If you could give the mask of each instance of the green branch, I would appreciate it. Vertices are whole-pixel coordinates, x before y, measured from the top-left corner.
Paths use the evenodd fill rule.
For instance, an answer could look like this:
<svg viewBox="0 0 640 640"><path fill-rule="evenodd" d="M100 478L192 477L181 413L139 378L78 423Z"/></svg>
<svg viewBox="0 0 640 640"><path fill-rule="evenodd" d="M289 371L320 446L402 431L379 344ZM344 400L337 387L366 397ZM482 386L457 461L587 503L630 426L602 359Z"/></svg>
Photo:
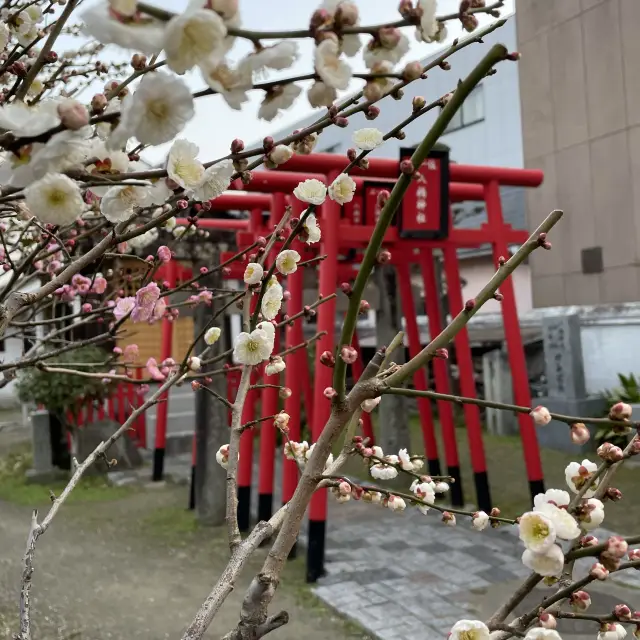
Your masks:
<svg viewBox="0 0 640 640"><path fill-rule="evenodd" d="M360 304L365 287L374 267L387 230L411 182L411 176L402 174L396 183L387 202L383 207L364 256L354 284L338 347L351 344L356 326ZM427 134L410 159L415 169L419 168L426 159L440 137L444 132L456 113L470 93L486 76L496 64L506 59L509 51L502 45L494 45L467 77L459 83L455 91ZM340 358L336 358L333 379L333 386L338 392L337 400L341 401L344 397L346 381L346 363Z"/></svg>

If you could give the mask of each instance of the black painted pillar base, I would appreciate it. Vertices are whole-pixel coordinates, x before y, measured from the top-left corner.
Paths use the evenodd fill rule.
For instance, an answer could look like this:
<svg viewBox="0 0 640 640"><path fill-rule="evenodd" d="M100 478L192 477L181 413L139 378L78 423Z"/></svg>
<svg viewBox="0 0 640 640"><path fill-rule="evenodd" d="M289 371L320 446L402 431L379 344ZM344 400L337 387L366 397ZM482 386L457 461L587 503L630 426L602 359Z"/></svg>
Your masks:
<svg viewBox="0 0 640 640"><path fill-rule="evenodd" d="M152 481L156 482L158 481L162 481L163 477L164 466L165 448L155 448L154 451L153 460L153 464Z"/></svg>
<svg viewBox="0 0 640 640"><path fill-rule="evenodd" d="M324 567L325 545L326 521L319 521L310 519L308 531L307 566L306 579L307 583L314 583L326 574Z"/></svg>
<svg viewBox="0 0 640 640"><path fill-rule="evenodd" d="M487 472L474 472L474 481L475 485L477 502L479 509L489 514L492 508L491 498Z"/></svg>
<svg viewBox="0 0 640 640"><path fill-rule="evenodd" d="M532 505L535 496L540 493L544 493L545 489L544 480L540 478L540 480L529 480L529 486L531 498L531 503Z"/></svg>
<svg viewBox="0 0 640 640"><path fill-rule="evenodd" d="M448 466L447 469L448 474L453 480L450 485L450 490L449 490L452 506L459 507L463 507L464 503L463 490L459 466Z"/></svg>
<svg viewBox="0 0 640 640"><path fill-rule="evenodd" d="M251 486L239 486L237 491L238 501L237 511L238 527L241 532L245 532L249 530L251 525L251 519L250 515L251 509Z"/></svg>
<svg viewBox="0 0 640 640"><path fill-rule="evenodd" d="M194 510L196 501L195 498L196 493L195 489L195 485L196 467L194 464L191 469L190 493L189 496L189 507L188 505L189 510Z"/></svg>
<svg viewBox="0 0 640 640"><path fill-rule="evenodd" d="M440 463L439 459L427 459L427 466L429 475L434 476L440 476L442 475Z"/></svg>

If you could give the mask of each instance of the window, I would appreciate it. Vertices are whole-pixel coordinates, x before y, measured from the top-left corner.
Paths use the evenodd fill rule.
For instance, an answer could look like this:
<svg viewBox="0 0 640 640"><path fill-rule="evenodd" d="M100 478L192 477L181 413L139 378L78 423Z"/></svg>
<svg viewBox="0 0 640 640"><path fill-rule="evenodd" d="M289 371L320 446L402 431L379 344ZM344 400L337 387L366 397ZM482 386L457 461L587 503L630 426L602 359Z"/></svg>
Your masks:
<svg viewBox="0 0 640 640"><path fill-rule="evenodd" d="M484 104L483 85L478 85L469 95L463 104L461 108L457 111L446 130L447 133L470 125L484 120Z"/></svg>

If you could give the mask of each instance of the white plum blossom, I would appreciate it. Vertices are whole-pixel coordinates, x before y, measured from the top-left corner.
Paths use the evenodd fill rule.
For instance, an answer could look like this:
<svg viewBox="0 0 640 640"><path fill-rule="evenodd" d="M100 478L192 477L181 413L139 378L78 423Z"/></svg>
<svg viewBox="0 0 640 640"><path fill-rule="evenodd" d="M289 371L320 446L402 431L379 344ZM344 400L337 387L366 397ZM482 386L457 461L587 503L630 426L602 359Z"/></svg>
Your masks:
<svg viewBox="0 0 640 640"><path fill-rule="evenodd" d="M400 449L398 455L399 461L401 466L403 470L408 471L413 471L413 464L409 455L407 449Z"/></svg>
<svg viewBox="0 0 640 640"><path fill-rule="evenodd" d="M151 145L157 145L171 140L181 132L194 115L194 102L190 89L181 78L159 71L145 74L134 93L125 97L123 101L120 123L113 132L107 143L109 148L118 148L123 146L131 136L135 136L139 142Z"/></svg>
<svg viewBox="0 0 640 640"><path fill-rule="evenodd" d="M229 107L235 110L241 110L243 104L248 101L247 90L252 87L251 75L246 68L233 69L225 60L220 61L216 59L202 63L200 69L203 78L209 87L221 95Z"/></svg>
<svg viewBox="0 0 640 640"><path fill-rule="evenodd" d="M488 628L483 622L476 620L460 620L452 626L449 636L449 640L490 640L490 633Z"/></svg>
<svg viewBox="0 0 640 640"><path fill-rule="evenodd" d="M41 178L48 173L65 171L74 168L79 168L86 158L91 145L90 139L92 134L91 127L87 126L77 130L66 130L53 135L45 145L39 146L32 152L31 159L27 167L35 179Z"/></svg>
<svg viewBox="0 0 640 640"><path fill-rule="evenodd" d="M182 74L204 61L216 56L216 52L221 59L226 51L222 47L227 33L227 29L223 20L215 11L201 9L184 13L173 17L167 24L165 29L163 47L165 52L168 67L177 73Z"/></svg>
<svg viewBox="0 0 640 640"><path fill-rule="evenodd" d="M24 102L18 100L0 106L0 128L5 129L18 137L37 136L60 125L60 118L57 111L58 102L52 100L39 103L33 106L27 106Z"/></svg>
<svg viewBox="0 0 640 640"><path fill-rule="evenodd" d="M283 290L281 285L268 287L262 299L261 306L261 313L266 320L273 320L278 314L281 308L283 297Z"/></svg>
<svg viewBox="0 0 640 640"><path fill-rule="evenodd" d="M156 228L153 228L135 237L130 238L127 242L130 248L138 250L146 247L154 242L158 239L159 233Z"/></svg>
<svg viewBox="0 0 640 640"><path fill-rule="evenodd" d="M272 322L268 321L263 321L258 324L256 328L262 331L266 334L269 341L271 345L271 351L273 351L275 340L275 328Z"/></svg>
<svg viewBox="0 0 640 640"><path fill-rule="evenodd" d="M371 466L370 471L371 476L376 479L389 480L397 477L398 473L397 469L395 467L381 463L379 463Z"/></svg>
<svg viewBox="0 0 640 640"><path fill-rule="evenodd" d="M435 489L436 493L444 493L448 492L450 488L448 483L442 481L438 481L440 482L435 483Z"/></svg>
<svg viewBox="0 0 640 640"><path fill-rule="evenodd" d="M587 531L591 531L599 527L602 523L605 517L604 504L598 498L590 498L586 500L586 505L587 509L584 514L580 516L580 525Z"/></svg>
<svg viewBox="0 0 640 640"><path fill-rule="evenodd" d="M193 356L189 358L187 363L190 370L195 371L200 371L202 364L201 365L201 360L198 356Z"/></svg>
<svg viewBox="0 0 640 640"><path fill-rule="evenodd" d="M235 360L241 364L254 366L269 358L273 349L273 345L268 336L265 332L259 329L256 329L250 333L242 332L238 335L236 340L233 353Z"/></svg>
<svg viewBox="0 0 640 640"><path fill-rule="evenodd" d="M404 500L400 497L396 495L390 495L387 499L387 506L390 510L395 511L402 511L406 508L406 504Z"/></svg>
<svg viewBox="0 0 640 640"><path fill-rule="evenodd" d="M124 184L109 188L101 200L100 205L100 210L106 219L113 223L117 223L126 220L133 214L136 207L148 206L150 204L149 197L149 191L147 187L136 184Z"/></svg>
<svg viewBox="0 0 640 640"><path fill-rule="evenodd" d="M543 505L549 503L555 504L557 507L568 506L570 502L570 494L564 490L554 489L552 488L547 490L544 494L537 494L534 498L534 510L536 510Z"/></svg>
<svg viewBox="0 0 640 640"><path fill-rule="evenodd" d="M314 57L315 69L324 84L339 90L343 90L347 89L352 76L352 71L350 67L347 63L340 59L340 48L338 42L332 38L325 39L316 47Z"/></svg>
<svg viewBox="0 0 640 640"><path fill-rule="evenodd" d="M627 632L623 625L616 623L605 623L603 629L602 627L597 636L597 640L621 640L627 636Z"/></svg>
<svg viewBox="0 0 640 640"><path fill-rule="evenodd" d="M292 106L294 102L300 94L302 90L296 83L289 83L285 85L278 85L267 91L258 111L258 118L271 122L277 116L280 110L287 109Z"/></svg>
<svg viewBox="0 0 640 640"><path fill-rule="evenodd" d="M120 21L110 15L108 2L95 2L80 16L84 24L84 32L104 44L114 44L121 47L134 50L148 55L159 54L163 47L164 33L164 23L153 19Z"/></svg>
<svg viewBox="0 0 640 640"><path fill-rule="evenodd" d="M472 519L472 526L475 530L480 531L484 530L489 525L490 521L489 515L485 511L480 511L473 514Z"/></svg>
<svg viewBox="0 0 640 640"><path fill-rule="evenodd" d="M297 263L300 261L301 257L297 251L293 250L285 250L280 252L276 258L276 266L279 272L284 275L289 275L295 272L298 267Z"/></svg>
<svg viewBox="0 0 640 640"><path fill-rule="evenodd" d="M234 172L233 164L231 160L224 160L211 166L205 170L201 180L193 190L193 194L194 198L203 202L212 200L216 198L226 191L230 185L232 176Z"/></svg>
<svg viewBox="0 0 640 640"><path fill-rule="evenodd" d="M328 186L328 194L331 199L341 205L352 201L356 190L356 183L347 173L342 173Z"/></svg>
<svg viewBox="0 0 640 640"><path fill-rule="evenodd" d="M325 200L327 192L327 188L320 180L314 179L308 179L299 183L293 191L294 196L300 201L315 205L321 205ZM306 219L308 220L310 216Z"/></svg>
<svg viewBox="0 0 640 640"><path fill-rule="evenodd" d="M551 521L556 532L557 537L566 540L572 540L576 538L580 535L580 529L574 517L565 509L560 508L549 502L534 508L535 512L541 513Z"/></svg>
<svg viewBox="0 0 640 640"><path fill-rule="evenodd" d="M277 145L268 155L268 160L267 165L269 162L274 165L278 166L283 164L290 160L294 153L293 149L289 146L285 145Z"/></svg>
<svg viewBox="0 0 640 640"><path fill-rule="evenodd" d="M376 128L364 128L353 132L352 140L356 147L362 150L372 150L380 146L383 142L383 135L381 131Z"/></svg>
<svg viewBox="0 0 640 640"><path fill-rule="evenodd" d="M593 473L597 470L598 466L586 458L582 463L572 462L565 468L565 478L569 489L575 493L579 492L581 488ZM588 498L594 495L600 480L596 480L585 493L584 497Z"/></svg>
<svg viewBox="0 0 640 640"><path fill-rule="evenodd" d="M228 467L229 455L229 445L225 444L219 448L216 454L216 460L219 465L226 469Z"/></svg>
<svg viewBox="0 0 640 640"><path fill-rule="evenodd" d="M302 463L306 463L306 455L309 450L309 446L306 441L300 442L301 443L290 441L285 443L284 448L284 454L286 459L293 460L297 460Z"/></svg>
<svg viewBox="0 0 640 640"><path fill-rule="evenodd" d="M549 411L546 407L542 406L536 406L530 413L534 420L535 424L543 426L547 425L552 419L551 415Z"/></svg>
<svg viewBox="0 0 640 640"><path fill-rule="evenodd" d="M204 339L205 343L210 346L214 344L219 340L221 333L221 329L218 327L211 327L205 332Z"/></svg>
<svg viewBox="0 0 640 640"><path fill-rule="evenodd" d="M541 627L534 627L528 631L526 635L524 640L562 640L560 634L556 631L552 629L548 629Z"/></svg>
<svg viewBox="0 0 640 640"><path fill-rule="evenodd" d="M526 548L522 556L522 561L525 566L540 575L546 577L551 577L558 576L562 573L564 566L564 555L560 546L555 544L543 553L536 553Z"/></svg>
<svg viewBox="0 0 640 640"><path fill-rule="evenodd" d="M285 370L286 364L283 358L279 356L275 356L265 367L265 374L268 376L275 375Z"/></svg>
<svg viewBox="0 0 640 640"><path fill-rule="evenodd" d="M27 187L24 192L26 205L32 214L42 222L61 226L73 223L81 216L84 210L84 203L80 189L76 183L69 177L58 173L50 173Z"/></svg>
<svg viewBox="0 0 640 640"><path fill-rule="evenodd" d="M303 224L303 226L307 235L306 243L311 244L319 242L321 238L321 230L317 222L315 214L311 213L306 218Z"/></svg>
<svg viewBox="0 0 640 640"><path fill-rule="evenodd" d="M531 511L521 515L519 526L519 536L527 548L536 553L543 553L551 547L555 541L556 537L556 532L553 524L548 517L540 513Z"/></svg>
<svg viewBox="0 0 640 640"><path fill-rule="evenodd" d="M436 18L437 4L437 0L419 0L418 5L421 12L420 24L416 34L417 38L429 43L434 41L438 35L439 29L439 24Z"/></svg>
<svg viewBox="0 0 640 640"><path fill-rule="evenodd" d="M363 55L363 59L367 68L373 70L376 65L382 62L387 62L393 65L397 64L409 51L410 47L409 41L405 34L400 34L397 44L392 47L381 46L373 40L366 46Z"/></svg>
<svg viewBox="0 0 640 640"><path fill-rule="evenodd" d="M310 105L315 108L324 107L330 107L337 98L337 90L321 81L315 81L307 91L307 97Z"/></svg>
<svg viewBox="0 0 640 640"><path fill-rule="evenodd" d="M198 145L184 139L176 139L169 152L167 160L167 174L170 179L185 190L190 191L198 185L202 179L205 170L202 164L196 159L199 151Z"/></svg>
<svg viewBox="0 0 640 640"><path fill-rule="evenodd" d="M271 46L262 48L250 54L240 62L240 68L250 70L250 72L261 72L266 69L281 70L287 69L291 67L299 57L299 46L294 40L284 40Z"/></svg>
<svg viewBox="0 0 640 640"><path fill-rule="evenodd" d="M248 263L245 269L243 277L245 284L249 285L253 285L258 284L262 280L264 273L263 267L258 263L252 262Z"/></svg>

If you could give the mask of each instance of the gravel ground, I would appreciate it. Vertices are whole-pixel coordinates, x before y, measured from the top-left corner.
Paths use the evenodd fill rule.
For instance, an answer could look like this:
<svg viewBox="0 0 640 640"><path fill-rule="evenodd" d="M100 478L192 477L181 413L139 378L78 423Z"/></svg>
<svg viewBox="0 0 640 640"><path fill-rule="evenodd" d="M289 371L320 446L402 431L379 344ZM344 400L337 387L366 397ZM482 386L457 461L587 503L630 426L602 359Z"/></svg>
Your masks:
<svg viewBox="0 0 640 640"><path fill-rule="evenodd" d="M33 580L33 640L114 640L179 638L225 565L228 551L223 529L198 529L191 514L185 510L185 487L169 486L160 489L135 491L127 497L110 502L70 504L61 510L52 526L38 542ZM290 640L304 636L306 640L362 638L361 632L322 606L310 593L302 581L302 561L296 561L288 566L273 605L273 612L286 609L292 622L272 634L275 639ZM28 507L0 501L0 638L11 639L16 629L21 563L31 511ZM260 551L245 570L236 590L228 599L206 637L221 637L236 624L244 591L252 576L259 570L265 551ZM47 494L43 487L43 512L47 507Z"/></svg>

